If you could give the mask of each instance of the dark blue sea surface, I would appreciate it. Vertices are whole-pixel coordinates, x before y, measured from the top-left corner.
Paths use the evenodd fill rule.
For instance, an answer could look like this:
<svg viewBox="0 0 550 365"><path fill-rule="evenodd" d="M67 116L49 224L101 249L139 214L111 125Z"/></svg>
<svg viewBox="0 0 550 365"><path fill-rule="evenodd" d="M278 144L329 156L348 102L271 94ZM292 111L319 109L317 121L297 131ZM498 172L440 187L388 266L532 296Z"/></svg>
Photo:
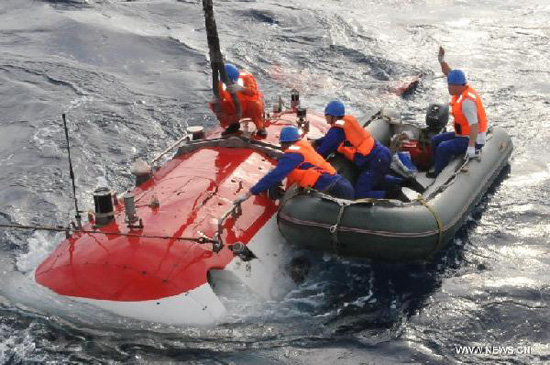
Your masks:
<svg viewBox="0 0 550 365"><path fill-rule="evenodd" d="M449 98L436 56L439 45L444 45L450 65L462 69L483 98L491 124L506 128L516 146L509 165L473 212L447 250L425 265L380 265L306 252L313 264L307 280L278 301L258 304L241 297L227 321L209 328L165 326L123 318L58 297L33 283L33 271L62 239L63 234L0 230L0 363L139 363L162 362L261 364L401 364L550 364L550 198L550 57L550 3L546 0L416 0L238 1L214 1L222 50L226 59L256 75L268 103L297 87L307 107L320 111L331 98L341 98L359 119L384 106L406 111L417 124L423 123L424 112L429 102L446 102ZM79 201L86 210L92 208L91 191L101 184L122 192L133 184L128 166L138 157L150 160L183 134L187 125L215 126L217 122L205 105L211 97L210 70L201 1L149 0L1 0L0 9L0 223L55 225L68 223L74 214L61 113L68 115ZM417 75L423 75L420 86L404 98L394 94L395 87Z"/></svg>

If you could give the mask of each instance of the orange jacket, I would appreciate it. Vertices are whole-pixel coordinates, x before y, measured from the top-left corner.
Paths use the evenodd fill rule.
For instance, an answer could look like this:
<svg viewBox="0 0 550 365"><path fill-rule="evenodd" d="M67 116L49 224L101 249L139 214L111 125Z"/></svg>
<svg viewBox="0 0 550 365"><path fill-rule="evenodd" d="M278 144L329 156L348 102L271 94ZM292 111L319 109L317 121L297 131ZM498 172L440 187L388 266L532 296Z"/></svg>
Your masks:
<svg viewBox="0 0 550 365"><path fill-rule="evenodd" d="M336 170L320 155L314 149L308 141L300 140L295 143L286 150L285 153L297 153L303 156L304 161L287 176L287 188L295 183L304 188L313 187L321 175L325 173L332 175L336 174ZM311 165L313 165L304 169L299 168L306 163Z"/></svg>
<svg viewBox="0 0 550 365"><path fill-rule="evenodd" d="M333 124L334 127L341 128L344 130L346 140L338 147L337 151L345 156L349 160L354 161L356 152L366 156L371 152L375 145L375 141L368 131L361 127L356 119L350 115L346 115L344 118L337 121ZM351 146L346 146L346 144L351 144Z"/></svg>
<svg viewBox="0 0 550 365"><path fill-rule="evenodd" d="M242 92L238 92L237 95L240 103L245 103L249 101L257 101L262 98L262 93L260 92L255 79L252 75L246 72L240 71L239 78L236 83L242 86L247 90ZM222 82L219 83L220 93L220 99L223 100L232 101L231 95L226 89L226 85Z"/></svg>
<svg viewBox="0 0 550 365"><path fill-rule="evenodd" d="M462 110L462 104L467 99L474 101L476 105L478 121L478 132L481 133L486 132L487 128L487 117L480 97L474 89L469 86L461 95L453 95L450 105L451 105L451 112L454 118L454 126L456 135L463 136L469 136L470 132L470 126Z"/></svg>

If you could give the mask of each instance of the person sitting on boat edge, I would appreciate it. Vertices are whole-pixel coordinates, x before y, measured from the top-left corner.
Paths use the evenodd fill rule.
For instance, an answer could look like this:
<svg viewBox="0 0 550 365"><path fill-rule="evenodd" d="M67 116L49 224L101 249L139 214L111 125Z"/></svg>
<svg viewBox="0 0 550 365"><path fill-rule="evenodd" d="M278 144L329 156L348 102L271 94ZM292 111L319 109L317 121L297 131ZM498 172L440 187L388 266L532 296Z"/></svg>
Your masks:
<svg viewBox="0 0 550 365"><path fill-rule="evenodd" d="M208 104L210 109L214 112L222 127L226 128L222 135L237 133L240 128L239 118L231 96L231 92L237 93L236 94L241 106L241 118L249 118L254 122L259 136L265 137L267 134L264 124L264 98L257 85L255 78L249 73L243 70L239 71L233 64L225 64L225 72L231 84L226 86L223 82L219 82L219 90L220 100L214 100ZM215 103L219 102L219 112L216 112Z"/></svg>
<svg viewBox="0 0 550 365"><path fill-rule="evenodd" d="M463 71L456 69L452 70L444 58L445 54L443 47L440 47L438 58L443 73L447 76L448 90L450 95L452 96L450 104L451 108L451 113L454 119L454 132L447 132L435 136L431 138L432 149L435 161L434 165L435 169L427 173L427 177L432 178L437 177L453 156L464 154L469 158L476 157L476 151L480 151L484 144L488 125L486 113L480 96L472 87L468 85L466 77Z"/></svg>
<svg viewBox="0 0 550 365"><path fill-rule="evenodd" d="M332 196L343 199L353 199L354 195L354 191L350 182L343 177L337 174L335 169L321 156L315 151L308 141L302 139L297 128L293 126L286 126L281 130L280 141L284 154L279 160L277 166L261 179L244 194L235 200L233 204L239 204L243 202L253 195L257 195L280 183L286 177L288 187L295 183L304 188L312 188Z"/></svg>
<svg viewBox="0 0 550 365"><path fill-rule="evenodd" d="M399 188L393 187L391 191L386 191L384 187L385 177L390 171L391 153L389 149L374 139L368 131L361 127L353 116L345 114L345 106L340 100L333 100L325 107L325 119L331 127L325 136L315 141L316 151L325 158L335 151L339 152L355 164L360 171L355 187L355 199L368 198L395 198L406 201L410 201Z"/></svg>

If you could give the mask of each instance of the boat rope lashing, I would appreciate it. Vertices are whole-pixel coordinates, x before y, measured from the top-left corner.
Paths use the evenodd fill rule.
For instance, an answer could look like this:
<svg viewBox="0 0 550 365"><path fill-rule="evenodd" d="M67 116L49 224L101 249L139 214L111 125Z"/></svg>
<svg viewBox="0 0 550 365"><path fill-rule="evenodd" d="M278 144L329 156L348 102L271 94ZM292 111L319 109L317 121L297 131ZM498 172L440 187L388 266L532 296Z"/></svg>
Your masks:
<svg viewBox="0 0 550 365"><path fill-rule="evenodd" d="M360 198L362 199L358 199L352 202L352 204L366 204L368 203L373 204L373 203L381 201L386 199L367 198Z"/></svg>
<svg viewBox="0 0 550 365"><path fill-rule="evenodd" d="M433 197L442 191L443 191L455 182L458 177L460 173L468 171L467 166L470 160L468 158L464 158L462 162L456 169L454 173L449 177L447 181L439 186L439 187L429 194L429 197Z"/></svg>
<svg viewBox="0 0 550 365"><path fill-rule="evenodd" d="M362 127L364 128L371 124L374 120L381 116L381 110L380 110L374 114L364 123Z"/></svg>
<svg viewBox="0 0 550 365"><path fill-rule="evenodd" d="M340 241L338 239L338 230L345 208L349 205L342 202L336 202L338 203L340 207L337 218L335 224L329 227L329 231L331 235L331 239L334 253L339 255L339 249L342 245Z"/></svg>
<svg viewBox="0 0 550 365"><path fill-rule="evenodd" d="M443 225L439 216L437 212L431 207L429 205L425 199L424 199L420 194L416 200L420 202L423 206L427 208L434 217L436 221L438 228L439 232L437 244L434 248L434 252L438 250L440 247L442 243L443 235Z"/></svg>

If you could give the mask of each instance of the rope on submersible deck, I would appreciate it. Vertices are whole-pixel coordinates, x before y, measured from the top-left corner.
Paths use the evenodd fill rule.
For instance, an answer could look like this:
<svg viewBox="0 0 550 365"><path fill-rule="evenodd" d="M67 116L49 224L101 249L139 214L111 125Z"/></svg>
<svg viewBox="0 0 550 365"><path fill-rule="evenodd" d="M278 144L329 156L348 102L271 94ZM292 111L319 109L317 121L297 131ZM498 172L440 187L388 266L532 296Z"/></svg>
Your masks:
<svg viewBox="0 0 550 365"><path fill-rule="evenodd" d="M196 242L201 244L210 243L217 243L218 241L204 236L200 237L181 237L164 235L152 235L132 233L128 233L109 231L90 230L80 229L73 230L69 227L53 226L37 226L13 224L0 224L0 228L20 229L31 230L53 231L56 232L74 232L90 234L100 234L110 236L115 236L135 238L146 238L161 239L181 241L187 241Z"/></svg>

